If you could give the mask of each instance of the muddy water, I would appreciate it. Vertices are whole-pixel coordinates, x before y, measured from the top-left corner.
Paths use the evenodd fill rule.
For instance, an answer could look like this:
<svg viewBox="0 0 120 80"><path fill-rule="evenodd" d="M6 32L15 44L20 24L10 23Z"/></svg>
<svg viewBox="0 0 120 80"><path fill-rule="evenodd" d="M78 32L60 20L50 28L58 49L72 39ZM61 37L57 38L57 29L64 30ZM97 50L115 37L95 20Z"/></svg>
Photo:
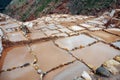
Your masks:
<svg viewBox="0 0 120 80"><path fill-rule="evenodd" d="M66 66L58 69L54 71L47 74L45 78L45 80L73 80L75 77L80 76L82 75L80 74L84 71L89 71L89 70L85 65L80 62L77 61L72 64Z"/></svg>
<svg viewBox="0 0 120 80"><path fill-rule="evenodd" d="M110 46L100 42L98 43L97 43L89 47L86 47L86 48L73 51L72 50L73 55L80 59L84 59L82 60L84 61L88 64L93 65L95 67L99 67L103 62L108 60L111 59L117 55L120 55L120 51L115 49L112 47L110 47Z"/></svg>
<svg viewBox="0 0 120 80"><path fill-rule="evenodd" d="M2 66L3 65L2 69L5 69L14 67L22 65L29 62L30 64L32 62L34 58L33 57L29 52L28 48L25 46L20 46L16 47L13 47L9 49L10 50L3 54L6 54L4 58L3 62Z"/></svg>
<svg viewBox="0 0 120 80"><path fill-rule="evenodd" d="M120 29L112 28L114 29L107 29L106 31L110 32L111 33L116 34L120 36Z"/></svg>
<svg viewBox="0 0 120 80"><path fill-rule="evenodd" d="M33 51L34 49L39 60L38 65L39 63L40 67L43 71L47 71L50 70L50 69L62 64L75 60L71 55L64 51L58 48L50 41L51 42L39 43L39 44L37 43L32 45ZM3 68L1 69L5 69L9 68L23 64L27 62L31 62L30 63L33 61L33 57L28 53L29 49L25 46L20 46L18 47L14 47L10 49L9 50L6 55L4 59ZM2 72L4 73L0 74L0 80L39 80L39 77L31 66L29 66L29 67L17 69L7 72Z"/></svg>
<svg viewBox="0 0 120 80"><path fill-rule="evenodd" d="M90 35L93 35L102 39L106 42L109 43L119 40L120 40L120 37L113 35L109 33L107 33L103 31L97 31L93 32L89 32Z"/></svg>
<svg viewBox="0 0 120 80"><path fill-rule="evenodd" d="M60 26L61 25L65 27L68 27L76 25L76 22L60 22Z"/></svg>
<svg viewBox="0 0 120 80"><path fill-rule="evenodd" d="M29 67L18 69L8 72L4 72L0 74L0 80L39 80L39 76L33 68L34 67L29 66Z"/></svg>
<svg viewBox="0 0 120 80"><path fill-rule="evenodd" d="M65 63L73 61L74 59L72 56L65 51L64 51L61 49L55 46L52 41L47 41L49 42L37 43L32 45L32 48L36 55L37 55L38 59L38 63L40 67L43 71L47 71L55 67Z"/></svg>
<svg viewBox="0 0 120 80"><path fill-rule="evenodd" d="M34 32L30 33L30 38L33 40L43 38L47 37L45 35L45 34L39 31Z"/></svg>
<svg viewBox="0 0 120 80"><path fill-rule="evenodd" d="M85 46L96 41L96 40L86 35L82 34L83 35L74 36L62 39L59 39L54 42L62 48L64 48L70 50L77 48L75 47Z"/></svg>

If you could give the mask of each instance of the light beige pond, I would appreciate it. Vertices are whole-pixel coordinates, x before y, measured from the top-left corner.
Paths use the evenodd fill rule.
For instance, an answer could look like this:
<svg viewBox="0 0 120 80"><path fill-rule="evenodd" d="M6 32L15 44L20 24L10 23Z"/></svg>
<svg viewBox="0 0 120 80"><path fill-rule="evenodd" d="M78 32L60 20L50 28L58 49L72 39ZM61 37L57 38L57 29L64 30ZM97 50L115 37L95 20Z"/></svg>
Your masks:
<svg viewBox="0 0 120 80"><path fill-rule="evenodd" d="M74 63L66 66L58 69L49 73L45 76L45 80L72 80L78 76L81 76L82 72L85 71L89 71L89 70L85 65L78 61L75 61Z"/></svg>
<svg viewBox="0 0 120 80"><path fill-rule="evenodd" d="M34 58L29 52L29 48L28 50L27 46L20 46L16 47L13 47L11 48L6 52L3 53L6 54L4 58L3 65L2 69L5 69L15 67L20 66L26 63L32 63L34 59Z"/></svg>
<svg viewBox="0 0 120 80"><path fill-rule="evenodd" d="M120 51L115 49L112 47L110 47L110 46L100 42L98 43L97 43L89 47L83 48L84 49L80 49L73 51L72 50L73 55L78 58L81 59L86 62L86 63L95 67L99 67L101 64L110 59L111 59L117 55L120 55Z"/></svg>
<svg viewBox="0 0 120 80"><path fill-rule="evenodd" d="M74 60L75 60L72 56L65 51L55 46L52 41L47 41L49 42L37 43L32 45L32 48L36 55L37 55L38 59L38 63L40 67L43 71L47 71L55 67L65 63L70 62Z"/></svg>
<svg viewBox="0 0 120 80"><path fill-rule="evenodd" d="M76 48L77 47L83 46L87 46L87 45L92 43L96 41L98 41L84 34L81 34L81 35L69 37L68 38L60 39L56 40L55 43L60 47L68 50L72 50Z"/></svg>
<svg viewBox="0 0 120 80"><path fill-rule="evenodd" d="M7 34L9 41L13 42L24 41L28 39L21 33L23 32L16 32L12 33L9 33Z"/></svg>

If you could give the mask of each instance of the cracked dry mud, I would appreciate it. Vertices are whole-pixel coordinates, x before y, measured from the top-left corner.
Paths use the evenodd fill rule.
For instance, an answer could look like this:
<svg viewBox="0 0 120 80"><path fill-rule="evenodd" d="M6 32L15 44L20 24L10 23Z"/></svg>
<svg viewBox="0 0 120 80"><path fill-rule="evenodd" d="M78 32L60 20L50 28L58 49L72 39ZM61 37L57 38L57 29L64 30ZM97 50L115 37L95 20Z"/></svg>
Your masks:
<svg viewBox="0 0 120 80"><path fill-rule="evenodd" d="M81 77L83 71L87 71L90 76L91 76L92 80L118 80L120 79L119 75L120 75L119 73L113 75L112 73L110 77L108 77L108 78L97 75L93 72L92 71L103 65L104 62L114 58L115 56L120 55L120 26L117 28L106 28L104 25L104 15L101 16L96 18L92 16L81 16L83 15L75 16L63 14L59 15L53 14L55 15L50 15L28 22L20 22L11 18L10 17L6 15L0 14L1 18L5 18L5 19L0 20L0 27L3 29L5 38L4 37L3 43L4 49L0 58L0 80L40 80L40 76L37 72L36 69L39 67L43 72L46 72L45 77L44 75L43 80L74 80L78 77ZM30 32L31 33L26 33L19 28L22 24L27 24L27 28ZM120 64L117 69L120 71ZM38 67L36 67L33 65L38 65Z"/></svg>

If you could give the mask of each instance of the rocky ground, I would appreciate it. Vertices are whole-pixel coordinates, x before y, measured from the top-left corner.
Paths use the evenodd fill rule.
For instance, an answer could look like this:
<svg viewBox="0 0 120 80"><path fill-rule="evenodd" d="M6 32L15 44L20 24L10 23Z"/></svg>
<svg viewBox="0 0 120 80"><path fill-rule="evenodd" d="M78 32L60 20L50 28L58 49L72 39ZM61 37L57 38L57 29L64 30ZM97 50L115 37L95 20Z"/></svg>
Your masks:
<svg viewBox="0 0 120 80"><path fill-rule="evenodd" d="M35 20L27 22L20 22L5 15L1 14L0 17L0 26L4 33L4 36L2 40L4 51L3 49L2 55L0 58L0 80L119 80L120 78L120 32L119 17L118 15L119 9L117 10L113 10L110 14L109 12L105 13L101 16L98 17L90 16L77 15L73 16L74 15L60 14L58 15L56 14L44 16Z"/></svg>

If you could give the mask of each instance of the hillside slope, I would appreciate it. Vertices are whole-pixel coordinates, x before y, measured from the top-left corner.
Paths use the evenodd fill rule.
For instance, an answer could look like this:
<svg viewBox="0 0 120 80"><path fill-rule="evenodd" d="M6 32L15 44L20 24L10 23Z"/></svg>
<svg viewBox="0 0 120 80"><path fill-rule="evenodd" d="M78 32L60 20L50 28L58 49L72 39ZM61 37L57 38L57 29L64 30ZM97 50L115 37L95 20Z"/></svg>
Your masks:
<svg viewBox="0 0 120 80"><path fill-rule="evenodd" d="M0 12L1 12L6 9L4 8L12 1L10 0L0 0Z"/></svg>
<svg viewBox="0 0 120 80"><path fill-rule="evenodd" d="M106 10L108 10L114 8L120 8L120 1L118 0L101 0L103 1L99 0L13 0L7 7L5 11L4 12L5 14L10 15L10 16L19 20L24 21L32 20L45 15L50 14L58 13L59 14L75 14L73 15L79 14L96 15L96 12L98 15L98 12L102 12Z"/></svg>

